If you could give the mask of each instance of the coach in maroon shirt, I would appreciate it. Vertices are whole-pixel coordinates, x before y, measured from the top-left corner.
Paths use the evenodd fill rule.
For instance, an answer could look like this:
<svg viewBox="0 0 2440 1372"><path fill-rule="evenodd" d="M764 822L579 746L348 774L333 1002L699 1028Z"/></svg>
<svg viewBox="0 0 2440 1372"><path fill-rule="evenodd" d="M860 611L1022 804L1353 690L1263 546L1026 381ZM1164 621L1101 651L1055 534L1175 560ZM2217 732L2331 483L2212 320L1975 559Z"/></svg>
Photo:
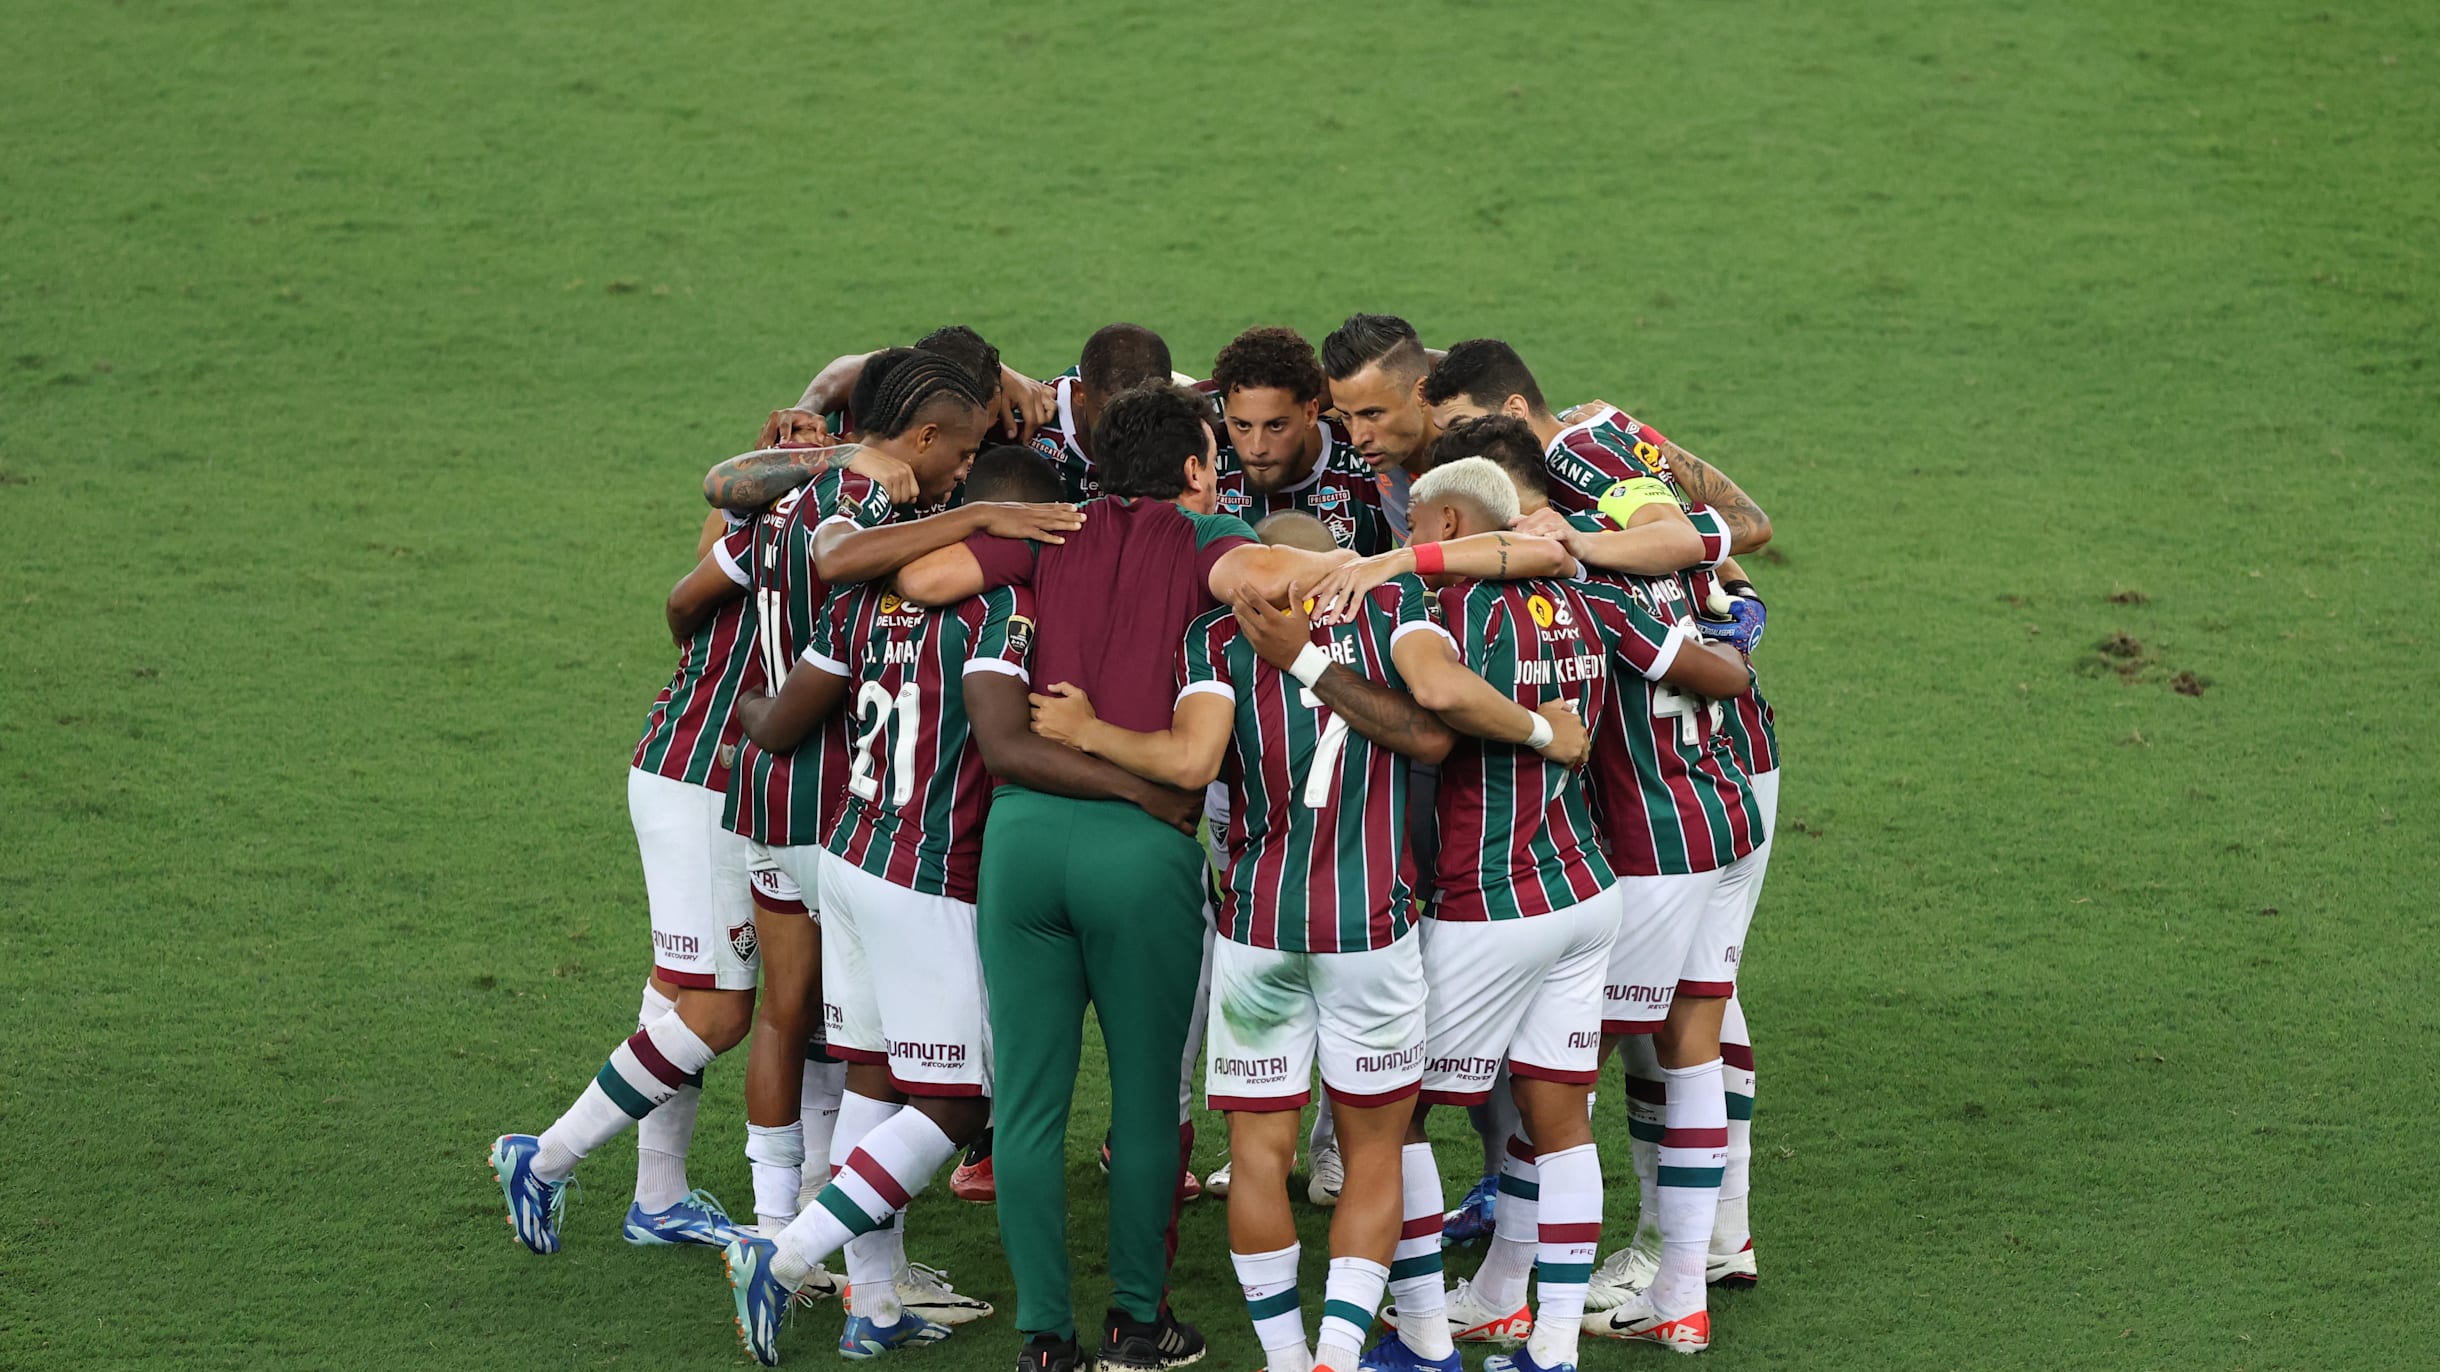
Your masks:
<svg viewBox="0 0 2440 1372"><path fill-rule="evenodd" d="M1030 733L1026 683L1010 677L972 680L966 694L975 737L999 786L986 827L979 879L979 931L993 1035L994 1158L1002 1239L1015 1276L1026 1366L1053 1372L1080 1360L1070 1297L1063 1153L1088 1001L1094 1007L1108 1051L1112 1098L1109 1263L1115 1289L1098 1360L1130 1367L1170 1366L1202 1348L1201 1336L1165 1310L1166 1237L1180 1165L1179 1072L1202 959L1203 852L1193 837L1200 801ZM899 573L900 595L923 604L950 604L995 585L1030 584L1038 613L1031 677L1038 688L1069 682L1088 692L1102 718L1140 732L1167 728L1176 694L1179 645L1191 620L1243 590L1279 605L1350 555L1261 546L1243 521L1216 513L1216 446L1206 398L1162 382L1112 397L1093 430L1093 445L1105 495L1084 506L1085 527L1050 545L981 537L923 558Z"/></svg>

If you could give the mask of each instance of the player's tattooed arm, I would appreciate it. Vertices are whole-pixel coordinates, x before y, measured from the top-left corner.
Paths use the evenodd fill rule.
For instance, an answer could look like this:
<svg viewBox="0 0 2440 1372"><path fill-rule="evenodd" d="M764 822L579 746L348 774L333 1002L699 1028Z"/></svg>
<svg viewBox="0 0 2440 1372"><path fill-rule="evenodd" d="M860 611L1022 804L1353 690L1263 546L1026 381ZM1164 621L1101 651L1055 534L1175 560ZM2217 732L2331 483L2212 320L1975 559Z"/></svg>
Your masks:
<svg viewBox="0 0 2440 1372"><path fill-rule="evenodd" d="M852 444L813 448L789 447L760 449L723 461L705 475L704 492L707 502L717 508L744 513L759 512L790 491L818 477L832 465L849 465L861 449Z"/></svg>
<svg viewBox="0 0 2440 1372"><path fill-rule="evenodd" d="M1729 527L1732 537L1731 552L1753 552L1768 543L1773 533L1769 517L1733 480L1673 442L1664 442L1663 455L1678 486L1691 501L1712 507Z"/></svg>
<svg viewBox="0 0 2440 1372"><path fill-rule="evenodd" d="M1392 657L1417 703L1439 715L1451 728L1476 737L1514 744L1527 743L1535 729L1537 713L1552 726L1553 738L1537 752L1570 766L1580 765L1589 754L1589 737L1582 721L1566 701L1548 702L1537 711L1521 706L1466 667L1447 638L1440 633L1415 632L1394 641Z"/></svg>
<svg viewBox="0 0 2440 1372"><path fill-rule="evenodd" d="M1098 718L1085 691L1061 681L1030 697L1033 730L1043 737L1112 762L1147 780L1187 790L1199 790L1217 779L1233 729L1234 709L1231 698L1212 692L1194 692L1176 703L1170 728L1155 732L1130 731Z"/></svg>
<svg viewBox="0 0 2440 1372"><path fill-rule="evenodd" d="M961 688L974 739L989 772L1001 781L1048 793L1082 799L1116 799L1132 803L1185 834L1194 834L1201 812L1201 793L1159 785L1108 762L1054 742L1032 732L1026 683L1000 672L977 672L965 675Z"/></svg>
<svg viewBox="0 0 2440 1372"><path fill-rule="evenodd" d="M802 660L775 697L745 692L737 698L735 712L747 736L758 746L769 752L788 752L799 746L839 705L846 693L847 680Z"/></svg>
<svg viewBox="0 0 2440 1372"><path fill-rule="evenodd" d="M1309 689L1362 736L1401 755L1434 764L1443 760L1455 744L1455 735L1439 717L1421 707L1411 696L1333 661ZM1280 610L1241 598L1232 607L1242 635L1264 661L1282 672L1289 671L1302 649L1311 643L1309 621L1300 608ZM1189 703L1206 698L1198 694L1180 703L1181 716ZM1232 710L1223 712L1226 723L1234 723ZM1301 596L1292 590L1291 601L1301 602Z"/></svg>

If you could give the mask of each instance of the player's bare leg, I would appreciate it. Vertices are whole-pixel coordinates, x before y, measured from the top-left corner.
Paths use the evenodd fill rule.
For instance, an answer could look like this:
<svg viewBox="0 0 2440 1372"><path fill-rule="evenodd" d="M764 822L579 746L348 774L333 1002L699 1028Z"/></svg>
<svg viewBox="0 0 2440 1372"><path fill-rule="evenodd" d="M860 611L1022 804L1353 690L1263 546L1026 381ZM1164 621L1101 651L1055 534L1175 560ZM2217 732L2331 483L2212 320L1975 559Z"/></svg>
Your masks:
<svg viewBox="0 0 2440 1372"><path fill-rule="evenodd" d="M1365 1108L1333 1101L1337 1149L1346 1167L1331 1225L1329 1270L1322 1319L1317 1330L1316 1365L1340 1372L1354 1372L1365 1335L1382 1298L1403 1226L1404 1190L1401 1154L1414 1108L1413 1096Z"/></svg>
<svg viewBox="0 0 2440 1372"><path fill-rule="evenodd" d="M1298 1282L1301 1251L1287 1189L1299 1132L1299 1114L1294 1110L1233 1110L1227 1116L1233 1177L1226 1200L1231 1256L1256 1334L1266 1353L1268 1372L1306 1372L1311 1365Z"/></svg>
<svg viewBox="0 0 2440 1372"><path fill-rule="evenodd" d="M776 1232L794 1218L804 1159L802 1100L805 1048L820 1013L820 944L818 923L801 912L772 911L756 901L756 915L763 964L764 992L754 1010L754 1031L748 1054L746 1093L748 1126L747 1152L753 1175L757 1223L767 1232Z"/></svg>

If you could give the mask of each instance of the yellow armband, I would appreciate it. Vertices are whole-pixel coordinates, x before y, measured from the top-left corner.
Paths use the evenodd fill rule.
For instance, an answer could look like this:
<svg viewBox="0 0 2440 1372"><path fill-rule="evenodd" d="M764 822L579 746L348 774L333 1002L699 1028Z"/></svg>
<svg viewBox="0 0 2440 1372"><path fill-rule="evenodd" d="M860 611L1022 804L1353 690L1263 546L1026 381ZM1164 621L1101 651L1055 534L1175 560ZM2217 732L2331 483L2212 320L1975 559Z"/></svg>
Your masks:
<svg viewBox="0 0 2440 1372"><path fill-rule="evenodd" d="M1596 507L1599 513L1615 521L1623 528L1631 515L1645 506L1657 503L1677 504L1676 497L1667 484L1654 477L1638 477L1619 481L1610 486L1600 497Z"/></svg>

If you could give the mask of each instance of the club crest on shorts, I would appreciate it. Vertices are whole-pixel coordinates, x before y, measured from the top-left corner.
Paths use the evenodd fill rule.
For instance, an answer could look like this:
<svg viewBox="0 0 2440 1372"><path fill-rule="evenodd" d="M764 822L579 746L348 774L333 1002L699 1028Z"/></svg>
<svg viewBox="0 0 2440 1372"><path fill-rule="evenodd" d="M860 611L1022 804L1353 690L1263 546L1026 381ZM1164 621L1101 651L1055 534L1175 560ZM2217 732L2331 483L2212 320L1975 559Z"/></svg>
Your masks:
<svg viewBox="0 0 2440 1372"><path fill-rule="evenodd" d="M728 927L728 941L733 953L743 962L752 962L757 958L759 945L756 926L751 920L743 924Z"/></svg>

